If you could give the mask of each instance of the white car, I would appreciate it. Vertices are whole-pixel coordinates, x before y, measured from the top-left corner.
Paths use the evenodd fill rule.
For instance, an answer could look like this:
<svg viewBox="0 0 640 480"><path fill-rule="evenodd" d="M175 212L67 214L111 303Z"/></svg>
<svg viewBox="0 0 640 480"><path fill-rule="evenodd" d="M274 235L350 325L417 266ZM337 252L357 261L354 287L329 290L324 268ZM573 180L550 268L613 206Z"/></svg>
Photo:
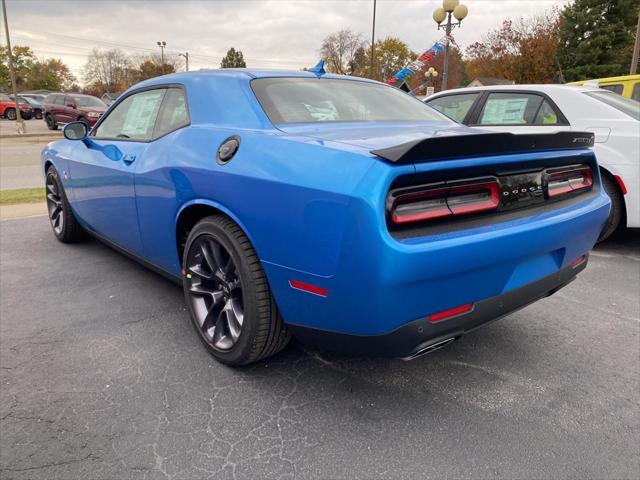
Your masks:
<svg viewBox="0 0 640 480"><path fill-rule="evenodd" d="M438 93L427 98L426 103L459 123L488 130L518 133L551 133L562 130L589 131L595 134L595 151L601 170L604 187L612 200L612 207L608 221L602 232L601 240L611 235L621 223L629 227L640 227L640 103L600 88L557 85L513 85L507 86L462 88Z"/></svg>

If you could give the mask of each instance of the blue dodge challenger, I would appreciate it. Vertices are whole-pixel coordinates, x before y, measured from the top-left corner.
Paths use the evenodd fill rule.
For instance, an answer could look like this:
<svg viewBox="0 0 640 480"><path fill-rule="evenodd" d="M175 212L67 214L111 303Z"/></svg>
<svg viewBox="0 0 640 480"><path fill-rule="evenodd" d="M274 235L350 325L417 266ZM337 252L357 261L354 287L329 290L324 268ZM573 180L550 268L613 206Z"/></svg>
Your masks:
<svg viewBox="0 0 640 480"><path fill-rule="evenodd" d="M194 328L210 353L226 365L245 365L280 351L293 334L304 341L351 354L412 358L446 345L467 332L551 294L573 280L583 268L607 218L610 202L601 185L590 133L567 132L539 136L480 132L457 124L396 88L365 79L325 74L321 67L307 72L258 71L249 69L201 71L157 77L130 88L107 110L89 133L85 123L66 124L63 140L50 143L42 153L49 217L55 237L62 242L79 241L86 232L182 284Z"/></svg>

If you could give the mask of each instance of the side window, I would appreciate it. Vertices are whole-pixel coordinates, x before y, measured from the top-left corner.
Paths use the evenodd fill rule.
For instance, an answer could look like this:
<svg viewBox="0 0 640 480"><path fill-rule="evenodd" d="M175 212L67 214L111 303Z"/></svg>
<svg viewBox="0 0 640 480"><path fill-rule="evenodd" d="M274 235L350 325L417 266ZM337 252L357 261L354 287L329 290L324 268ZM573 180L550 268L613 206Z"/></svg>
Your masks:
<svg viewBox="0 0 640 480"><path fill-rule="evenodd" d="M165 89L155 89L131 95L126 98L116 106L102 122L97 129L95 135L96 138L114 138L140 140L144 141L152 139L154 127L160 106L165 93Z"/></svg>
<svg viewBox="0 0 640 480"><path fill-rule="evenodd" d="M560 123L558 116L556 112L547 100L544 100L541 105L535 118L534 123L538 125L555 125Z"/></svg>
<svg viewBox="0 0 640 480"><path fill-rule="evenodd" d="M635 84L632 93L632 100L634 100L638 102L640 102L640 82L639 82Z"/></svg>
<svg viewBox="0 0 640 480"><path fill-rule="evenodd" d="M608 90L617 94L618 94L622 95L624 87L622 84L613 84L611 85L602 85L600 88Z"/></svg>
<svg viewBox="0 0 640 480"><path fill-rule="evenodd" d="M153 137L157 138L179 128L186 126L190 123L187 107L186 98L183 90L179 88L169 88L166 92L163 104L157 120Z"/></svg>
<svg viewBox="0 0 640 480"><path fill-rule="evenodd" d="M480 94L478 93L472 93L468 94L457 94L439 97L427 102L427 104L455 121L461 123L464 119Z"/></svg>
<svg viewBox="0 0 640 480"><path fill-rule="evenodd" d="M11 101L10 97L6 95L2 94L0 94L0 101L4 102L8 102Z"/></svg>
<svg viewBox="0 0 640 480"><path fill-rule="evenodd" d="M63 95L57 95L55 98L53 103L57 105L62 105L64 104L65 96Z"/></svg>
<svg viewBox="0 0 640 480"><path fill-rule="evenodd" d="M538 111L543 101L543 97L535 94L503 93L490 93L487 99L480 117L479 125L520 125L535 124Z"/></svg>

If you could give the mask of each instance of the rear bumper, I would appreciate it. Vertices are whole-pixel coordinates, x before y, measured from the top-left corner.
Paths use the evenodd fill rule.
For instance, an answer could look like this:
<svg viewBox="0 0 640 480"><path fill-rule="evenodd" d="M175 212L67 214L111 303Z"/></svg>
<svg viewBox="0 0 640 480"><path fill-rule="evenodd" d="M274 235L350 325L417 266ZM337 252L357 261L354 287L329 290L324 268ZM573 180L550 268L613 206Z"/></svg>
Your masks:
<svg viewBox="0 0 640 480"><path fill-rule="evenodd" d="M568 266L551 275L511 291L476 302L472 311L449 319L433 323L424 318L410 322L389 333L381 335L349 335L292 325L290 327L296 337L308 344L325 349L351 355L384 357L411 358L435 345L444 344L469 332L520 309L537 300L551 295L574 280L577 274L586 267L586 261L575 268Z"/></svg>

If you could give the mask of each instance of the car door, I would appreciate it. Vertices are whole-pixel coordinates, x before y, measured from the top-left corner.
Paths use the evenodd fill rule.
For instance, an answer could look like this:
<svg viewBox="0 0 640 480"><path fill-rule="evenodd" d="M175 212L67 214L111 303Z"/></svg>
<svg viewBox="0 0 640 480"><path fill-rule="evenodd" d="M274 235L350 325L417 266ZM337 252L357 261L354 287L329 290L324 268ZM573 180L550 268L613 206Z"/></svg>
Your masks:
<svg viewBox="0 0 640 480"><path fill-rule="evenodd" d="M70 166L74 207L78 216L93 231L106 239L131 252L138 254L142 251L135 194L134 179L135 170L152 138L156 120L165 92L163 87L133 93L122 99L94 129L89 142L89 149L81 143L75 151ZM114 145L122 155L111 155L104 147Z"/></svg>
<svg viewBox="0 0 640 480"><path fill-rule="evenodd" d="M550 133L572 129L563 114L549 97L539 92L527 91L512 91L490 91L483 96L481 103L474 111L472 118L468 119L468 125L491 131L506 131L517 134Z"/></svg>

